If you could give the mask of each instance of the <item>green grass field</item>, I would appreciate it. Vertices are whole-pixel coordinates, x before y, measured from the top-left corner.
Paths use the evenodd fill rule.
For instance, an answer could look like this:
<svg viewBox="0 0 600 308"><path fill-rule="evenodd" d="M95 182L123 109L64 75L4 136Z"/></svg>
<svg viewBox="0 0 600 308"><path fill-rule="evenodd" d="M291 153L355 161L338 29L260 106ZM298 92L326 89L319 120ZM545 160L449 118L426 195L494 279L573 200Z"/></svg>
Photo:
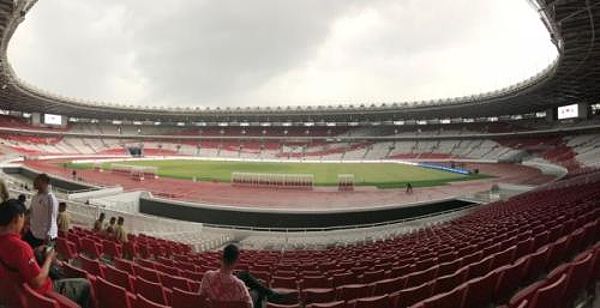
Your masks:
<svg viewBox="0 0 600 308"><path fill-rule="evenodd" d="M454 181L460 181L478 179L488 177L484 175L461 175L453 173L407 165L391 163L280 163L258 162L212 161L189 160L146 160L148 161L122 162L124 164L138 166L149 166L158 167L158 176L192 180L195 176L198 181L209 181L230 182L232 172L276 173L281 174L313 174L315 178L315 185L322 186L328 186L337 185L337 174L353 174L355 178L355 185L368 186L376 186L380 188L393 188L404 187L408 181L415 187L438 186ZM66 167L78 169L92 169L92 164L71 164ZM106 163L101 166L105 169L110 169L110 163Z"/></svg>

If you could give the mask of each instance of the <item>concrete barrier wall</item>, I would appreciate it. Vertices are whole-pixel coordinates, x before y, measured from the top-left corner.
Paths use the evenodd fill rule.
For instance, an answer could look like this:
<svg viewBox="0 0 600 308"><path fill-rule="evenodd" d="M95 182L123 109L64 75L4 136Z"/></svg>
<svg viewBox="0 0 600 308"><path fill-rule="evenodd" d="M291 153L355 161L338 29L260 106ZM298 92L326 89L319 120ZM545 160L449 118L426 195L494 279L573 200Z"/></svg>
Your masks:
<svg viewBox="0 0 600 308"><path fill-rule="evenodd" d="M172 200L143 197L140 200L140 212L156 216L200 223L232 226L279 229L296 228L322 228L380 223L412 218L450 210L472 205L472 202L452 199L442 201L410 205L389 206L381 208L369 208L341 211L303 211L268 210L204 205L200 205Z"/></svg>

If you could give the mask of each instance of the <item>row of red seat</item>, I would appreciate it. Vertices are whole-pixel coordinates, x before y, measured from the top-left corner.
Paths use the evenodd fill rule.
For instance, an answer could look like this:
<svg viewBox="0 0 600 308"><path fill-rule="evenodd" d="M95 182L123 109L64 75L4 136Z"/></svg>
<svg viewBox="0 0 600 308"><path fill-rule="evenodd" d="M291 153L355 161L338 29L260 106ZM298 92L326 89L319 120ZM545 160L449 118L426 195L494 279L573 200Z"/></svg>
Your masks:
<svg viewBox="0 0 600 308"><path fill-rule="evenodd" d="M454 221L391 240L356 246L315 251L274 252L268 251L245 251L242 255L239 270L248 270L271 286L295 294L304 302L327 301L332 305L337 300L348 303L391 300L393 306L404 307L422 300L451 297L461 298L459 306L470 307L472 303L505 302L522 280L514 273L519 273L530 282L568 258L569 254L596 242L600 233L598 198L600 194L594 182L530 193L504 202L492 204ZM147 287L149 282L166 290L161 303L170 303L169 297L177 287L186 292L196 292L202 273L219 265L220 252L196 254L189 252L170 253L155 251L143 256L154 260L137 259L132 263L115 258L115 267L107 271L108 266L81 256L82 267L96 276L122 286L125 291L135 294L138 280ZM157 302L161 300L146 294ZM89 261L98 265L85 265Z"/></svg>

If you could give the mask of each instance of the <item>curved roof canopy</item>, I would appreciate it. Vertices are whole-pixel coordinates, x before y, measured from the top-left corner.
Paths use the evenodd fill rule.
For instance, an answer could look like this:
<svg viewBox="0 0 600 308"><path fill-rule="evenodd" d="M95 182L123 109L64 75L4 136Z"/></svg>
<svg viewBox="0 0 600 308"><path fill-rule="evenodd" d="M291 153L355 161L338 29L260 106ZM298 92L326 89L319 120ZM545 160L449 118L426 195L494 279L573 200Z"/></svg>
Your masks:
<svg viewBox="0 0 600 308"><path fill-rule="evenodd" d="M583 102L596 103L600 95L600 35L596 35L595 29L600 29L600 2L581 0L530 0L537 8L558 50L559 56L553 64L535 76L518 84L492 92L464 97L430 101L359 105L253 108L242 107L221 109L195 108L190 107L178 108L139 107L86 101L54 95L27 84L17 77L7 60L7 46L14 32L36 0L0 0L0 109L58 114L76 117L100 119L173 122L246 121L381 121L389 120L476 117L532 113L566 104Z"/></svg>

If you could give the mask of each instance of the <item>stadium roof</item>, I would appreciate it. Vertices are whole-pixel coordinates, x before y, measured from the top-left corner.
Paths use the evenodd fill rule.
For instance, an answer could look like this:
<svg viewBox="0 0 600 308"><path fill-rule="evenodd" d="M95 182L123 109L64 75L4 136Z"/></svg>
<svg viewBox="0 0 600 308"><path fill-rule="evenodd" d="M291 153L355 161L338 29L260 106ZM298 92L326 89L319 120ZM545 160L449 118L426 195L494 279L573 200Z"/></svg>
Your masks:
<svg viewBox="0 0 600 308"><path fill-rule="evenodd" d="M600 29L600 2L585 0L529 0L538 9L541 18L548 29L552 40L557 48L559 55L555 62L537 75L518 84L492 92L457 98L431 101L354 105L290 107L268 107L211 108L176 107L171 108L128 106L110 103L92 102L52 94L25 83L16 76L7 59L7 46L14 32L37 0L0 0L0 109L58 114L75 117L101 119L176 122L226 121L251 122L276 121L376 121L412 119L453 118L470 118L514 114L523 114L546 110L561 105L580 102L597 103L600 96L600 44L600 36L596 36L595 29Z"/></svg>

